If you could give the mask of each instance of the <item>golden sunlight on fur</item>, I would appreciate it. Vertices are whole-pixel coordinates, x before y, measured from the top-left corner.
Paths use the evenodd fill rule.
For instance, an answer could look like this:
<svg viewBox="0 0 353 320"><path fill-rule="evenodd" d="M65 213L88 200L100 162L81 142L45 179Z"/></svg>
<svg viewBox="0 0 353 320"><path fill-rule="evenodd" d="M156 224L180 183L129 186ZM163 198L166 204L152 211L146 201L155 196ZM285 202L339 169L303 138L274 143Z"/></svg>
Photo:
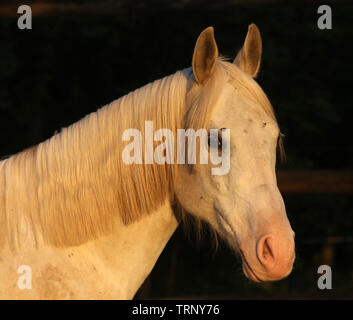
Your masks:
<svg viewBox="0 0 353 320"><path fill-rule="evenodd" d="M178 128L207 128L209 119L217 94L227 81L232 81L236 87L247 92L250 98L255 99L274 120L275 117L273 110L265 94L252 78L239 70L237 66L219 58L213 76L204 87L199 86L190 76L190 69L185 69L134 91L91 114L39 145L0 162L1 176L2 174L0 193L4 200L0 202L1 222L0 244L7 242L13 248L19 247L21 242L21 225L26 224L32 227L36 241L39 234L45 242L58 246L77 245L113 231L110 219L115 216L120 216L124 223L130 223L157 208L167 198L173 195L173 174L178 165L125 165L121 160L123 145L121 138L122 132L128 128L137 128L143 132L144 120L151 119L154 123L155 128L171 128L174 132ZM188 82L191 89L185 99Z"/></svg>
<svg viewBox="0 0 353 320"><path fill-rule="evenodd" d="M78 245L113 231L111 219L118 216L127 224L156 209L169 197L173 196L173 178L178 165L125 165L121 159L121 153L124 145L121 141L122 132L128 128L137 128L143 132L144 120L148 119L153 121L156 130L160 128L169 128L174 131L178 128L206 128L218 93L227 81L232 81L236 87L247 92L250 98L256 99L270 116L275 119L272 107L262 90L252 78L239 70L237 66L219 58L212 78L202 88L193 79L189 68L156 81L136 90L89 115L39 145L0 162L1 178L0 193L4 200L0 202L1 222L0 244L4 245L5 241L14 249L21 246L21 230L31 227L36 240L57 246L67 246ZM185 101L188 84L191 88Z"/></svg>
<svg viewBox="0 0 353 320"><path fill-rule="evenodd" d="M243 49L232 64L219 57L212 26L206 29L200 35L195 47L192 68L188 68L148 84L112 102L36 146L0 161L0 298L36 299L91 298L132 298L152 269L161 252L180 222L192 216L200 232L201 220L209 223L213 231L221 235L232 248L239 247L246 268L245 273L251 278L263 281L280 279L291 271L287 255L294 251L293 233L287 219L283 202L276 183L275 167L276 157L276 140L279 130L271 103L254 79L259 69L262 49L260 33L255 25L250 25ZM209 129L210 123L216 121L218 131L225 125L238 134L227 141L231 148L241 151L232 154L233 171L224 176L211 176L204 165L196 164L193 172L187 170L187 165L177 164L177 143L174 143L174 164L126 164L122 159L123 150L127 143L121 139L124 131L133 128L140 131L145 142L145 121L152 121L154 130L168 128L177 138L177 129ZM15 284L18 265L33 265L33 291L18 291ZM284 149L279 135L281 155ZM259 245L252 245L260 237ZM264 129L263 121L270 123ZM275 249L277 256L270 254Z"/></svg>

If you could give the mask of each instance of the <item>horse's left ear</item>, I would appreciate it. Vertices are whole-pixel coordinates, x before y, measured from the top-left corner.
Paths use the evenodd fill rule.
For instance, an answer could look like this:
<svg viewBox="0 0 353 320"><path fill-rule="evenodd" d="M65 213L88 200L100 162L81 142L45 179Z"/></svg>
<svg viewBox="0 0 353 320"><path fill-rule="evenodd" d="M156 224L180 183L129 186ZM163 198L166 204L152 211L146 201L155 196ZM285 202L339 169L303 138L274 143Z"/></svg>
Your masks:
<svg viewBox="0 0 353 320"><path fill-rule="evenodd" d="M214 36L214 31L213 27L209 27L202 31L197 40L193 54L192 65L194 76L198 83L203 84L212 76L217 61L218 55L218 50L216 42Z"/></svg>
<svg viewBox="0 0 353 320"><path fill-rule="evenodd" d="M262 47L262 42L260 32L258 28L255 24L250 24L248 28L248 32L242 49L240 50L235 59L234 62L241 70L248 74L252 77L255 78L259 70L261 61Z"/></svg>

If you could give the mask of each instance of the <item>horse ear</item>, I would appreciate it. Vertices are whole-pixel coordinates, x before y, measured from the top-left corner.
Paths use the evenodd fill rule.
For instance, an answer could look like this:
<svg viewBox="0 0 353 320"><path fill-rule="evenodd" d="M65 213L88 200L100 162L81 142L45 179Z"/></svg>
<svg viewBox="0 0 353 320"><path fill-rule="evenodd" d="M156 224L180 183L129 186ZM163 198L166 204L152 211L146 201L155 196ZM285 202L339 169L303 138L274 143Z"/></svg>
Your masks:
<svg viewBox="0 0 353 320"><path fill-rule="evenodd" d="M235 59L234 62L241 70L248 74L252 77L255 78L259 70L260 66L262 50L262 42L260 32L258 28L255 24L250 24L248 28L248 32L242 49L240 50Z"/></svg>
<svg viewBox="0 0 353 320"><path fill-rule="evenodd" d="M218 50L216 42L214 36L214 31L213 27L209 27L202 31L197 40L194 50L192 62L192 66L194 75L198 83L203 84L210 78L213 73L217 61L218 55Z"/></svg>

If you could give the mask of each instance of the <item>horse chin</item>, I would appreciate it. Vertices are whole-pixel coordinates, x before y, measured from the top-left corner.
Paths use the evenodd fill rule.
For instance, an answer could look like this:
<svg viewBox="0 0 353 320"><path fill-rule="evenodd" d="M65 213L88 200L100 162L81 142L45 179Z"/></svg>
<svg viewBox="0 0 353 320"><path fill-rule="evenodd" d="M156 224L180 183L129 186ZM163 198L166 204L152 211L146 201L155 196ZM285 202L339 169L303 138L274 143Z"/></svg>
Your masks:
<svg viewBox="0 0 353 320"><path fill-rule="evenodd" d="M245 263L243 263L242 269L243 267L243 272L248 279L255 282L259 283L262 282L262 281L249 266Z"/></svg>
<svg viewBox="0 0 353 320"><path fill-rule="evenodd" d="M248 279L258 283L262 282L264 281L260 278L249 264L246 258L245 257L244 253L240 250L240 254L242 259L242 266L243 272Z"/></svg>
<svg viewBox="0 0 353 320"><path fill-rule="evenodd" d="M250 280L257 283L263 282L266 281L261 279L250 265L248 261L245 256L244 252L239 248L239 245L237 239L229 234L227 234L227 237L225 237L229 246L230 246L234 253L235 254L239 256L240 255L242 262L242 269L245 276Z"/></svg>
<svg viewBox="0 0 353 320"><path fill-rule="evenodd" d="M255 282L263 282L256 274L253 269L248 262L243 251L241 250L239 245L239 241L234 230L224 215L220 211L216 209L217 214L216 216L218 219L218 224L216 229L221 237L225 240L236 255L239 254L242 260L242 266L243 272L247 278Z"/></svg>

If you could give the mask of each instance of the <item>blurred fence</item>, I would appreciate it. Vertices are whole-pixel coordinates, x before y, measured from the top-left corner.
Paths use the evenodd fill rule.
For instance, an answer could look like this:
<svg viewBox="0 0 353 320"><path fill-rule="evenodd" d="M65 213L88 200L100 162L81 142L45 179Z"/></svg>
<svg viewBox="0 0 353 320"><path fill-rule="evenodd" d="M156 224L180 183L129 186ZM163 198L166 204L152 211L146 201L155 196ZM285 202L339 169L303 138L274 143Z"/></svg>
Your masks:
<svg viewBox="0 0 353 320"><path fill-rule="evenodd" d="M353 171L331 170L317 170L313 171L305 170L279 170L277 173L278 185L281 193L290 195L297 194L345 194L353 194ZM353 243L353 236L336 236L334 237L329 237L309 238L301 239L301 243L312 244L323 244L332 246L332 245L344 243Z"/></svg>
<svg viewBox="0 0 353 320"><path fill-rule="evenodd" d="M280 170L277 174L279 188L283 194L320 194L343 193L353 193L353 171L317 170L319 171L297 170Z"/></svg>

